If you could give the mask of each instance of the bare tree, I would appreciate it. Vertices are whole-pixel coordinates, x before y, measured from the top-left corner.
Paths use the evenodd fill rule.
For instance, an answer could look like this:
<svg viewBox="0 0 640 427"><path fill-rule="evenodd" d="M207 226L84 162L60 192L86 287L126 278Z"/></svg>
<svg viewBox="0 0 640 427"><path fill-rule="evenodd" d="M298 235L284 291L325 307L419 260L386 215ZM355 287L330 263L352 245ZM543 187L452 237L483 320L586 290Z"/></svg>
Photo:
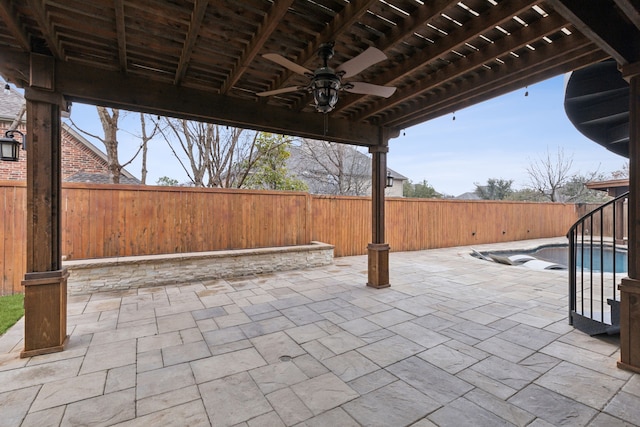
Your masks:
<svg viewBox="0 0 640 427"><path fill-rule="evenodd" d="M313 193L344 195L367 195L371 185L371 161L369 156L358 151L353 147L349 145L317 140L303 139L298 150L299 152L293 169L298 170L299 177L305 181Z"/></svg>
<svg viewBox="0 0 640 427"><path fill-rule="evenodd" d="M143 142L131 158L131 159L124 163L120 163L118 156L118 139L117 135L119 130L120 109L116 109L98 106L96 107L103 130L104 138L82 129L70 119L72 126L80 132L86 135L101 141L104 145L107 153L107 160L109 172L113 183L117 185L120 181L121 171L134 160L146 145L147 141Z"/></svg>
<svg viewBox="0 0 640 427"><path fill-rule="evenodd" d="M527 169L530 180L530 188L535 191L548 198L553 202L558 201L559 191L570 180L570 171L573 164L573 157L566 157L562 148L559 148L554 159L547 148L546 156L540 157L538 160L531 162Z"/></svg>
<svg viewBox="0 0 640 427"><path fill-rule="evenodd" d="M147 171L147 165L148 145L149 141L153 139L159 130L159 121L152 121L154 125L152 130L150 134L147 133L146 121L144 113L140 113L141 135L140 134L142 152L141 165L141 180L142 184L146 184Z"/></svg>
<svg viewBox="0 0 640 427"><path fill-rule="evenodd" d="M163 136L189 178L195 186L204 187L238 188L243 185L250 173L255 163L262 154L257 148L256 144L258 133L248 131L238 128L231 128L214 124L167 118L165 122L166 126L161 129ZM186 154L186 161L181 157Z"/></svg>

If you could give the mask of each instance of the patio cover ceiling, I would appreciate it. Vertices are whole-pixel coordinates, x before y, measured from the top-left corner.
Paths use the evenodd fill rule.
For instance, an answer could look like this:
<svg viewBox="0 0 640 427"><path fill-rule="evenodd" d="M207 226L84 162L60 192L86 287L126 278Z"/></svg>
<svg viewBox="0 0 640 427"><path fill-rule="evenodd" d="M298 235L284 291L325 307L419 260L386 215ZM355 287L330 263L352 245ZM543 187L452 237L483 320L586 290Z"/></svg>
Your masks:
<svg viewBox="0 0 640 427"><path fill-rule="evenodd" d="M636 0L424 0L164 0L0 0L0 75L21 87L30 86L30 67L35 63L29 53L41 53L55 57L55 91L69 100L268 131L362 145L377 145L381 138L393 137L402 129L612 56L621 65L636 63L640 55L639 18ZM309 80L261 57L266 53L277 53L311 70L321 66L316 53L321 43L335 41L335 55L329 63L335 67L374 45L390 58L371 66L351 80L398 87L396 93L387 99L341 92L336 109L329 114L326 130L324 115L314 111L310 94L300 91L260 98L255 93L295 85L305 85Z"/></svg>

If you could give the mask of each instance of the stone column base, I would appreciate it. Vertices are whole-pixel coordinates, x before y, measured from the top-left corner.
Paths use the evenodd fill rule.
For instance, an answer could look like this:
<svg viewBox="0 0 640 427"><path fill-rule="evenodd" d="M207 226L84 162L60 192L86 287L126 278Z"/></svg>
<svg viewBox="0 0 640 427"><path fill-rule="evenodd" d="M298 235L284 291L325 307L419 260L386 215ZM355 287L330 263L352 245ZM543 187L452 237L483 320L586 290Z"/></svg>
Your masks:
<svg viewBox="0 0 640 427"><path fill-rule="evenodd" d="M628 278L624 278L619 286L620 296L620 336L621 356L620 360L617 364L619 368L635 372L640 374L640 280Z"/></svg>
<svg viewBox="0 0 640 427"><path fill-rule="evenodd" d="M378 288L383 288L390 287L389 278L389 253L390 247L387 243L379 244L370 243L368 246L368 279L367 286Z"/></svg>
<svg viewBox="0 0 640 427"><path fill-rule="evenodd" d="M24 349L19 357L27 357L63 351L67 338L66 328L67 324L67 279L69 275L66 269L54 271L26 273L22 283L25 293L25 330Z"/></svg>

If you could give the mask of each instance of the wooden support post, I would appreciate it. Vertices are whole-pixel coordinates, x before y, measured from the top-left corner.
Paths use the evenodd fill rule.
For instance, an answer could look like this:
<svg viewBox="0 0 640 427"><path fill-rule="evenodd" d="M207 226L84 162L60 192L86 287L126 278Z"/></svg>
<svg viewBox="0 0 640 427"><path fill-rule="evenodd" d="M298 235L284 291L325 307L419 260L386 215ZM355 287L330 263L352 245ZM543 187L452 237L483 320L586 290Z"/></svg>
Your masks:
<svg viewBox="0 0 640 427"><path fill-rule="evenodd" d="M620 293L620 340L621 354L618 367L640 373L640 74L626 75L623 67L623 76L629 81L630 89L629 142L629 205L628 268L628 277L623 279L619 287Z"/></svg>
<svg viewBox="0 0 640 427"><path fill-rule="evenodd" d="M376 288L384 288L390 286L389 279L389 246L385 241L385 191L387 171L387 163L388 139L381 128L381 133L378 145L370 147L369 152L372 153L372 242L368 246L368 280L367 285Z"/></svg>
<svg viewBox="0 0 640 427"><path fill-rule="evenodd" d="M24 349L20 357L26 357L53 352L62 351L66 340L67 284L68 273L61 265L61 241L60 224L61 202L61 126L59 105L45 100L54 86L54 60L48 56L33 54L31 60L31 82L25 93L27 105L27 271L23 284L25 291L25 332ZM52 99L61 99L61 96L51 96Z"/></svg>

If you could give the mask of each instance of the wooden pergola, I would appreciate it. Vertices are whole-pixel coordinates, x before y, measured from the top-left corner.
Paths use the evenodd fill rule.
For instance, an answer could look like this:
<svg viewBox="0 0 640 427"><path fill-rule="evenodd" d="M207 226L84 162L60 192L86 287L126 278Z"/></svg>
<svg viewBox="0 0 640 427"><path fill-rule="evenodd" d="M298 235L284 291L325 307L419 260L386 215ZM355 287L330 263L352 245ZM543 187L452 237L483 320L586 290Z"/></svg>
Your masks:
<svg viewBox="0 0 640 427"><path fill-rule="evenodd" d="M27 272L24 280L26 319L24 356L62 350L66 336L66 273L60 261L60 114L73 101L369 147L373 165L372 218L368 286L389 287L388 254L384 226L384 189L388 141L405 128L540 81L612 57L631 83L630 252L629 278L621 285L623 313L621 366L640 371L640 193L637 98L640 94L640 11L635 0L241 0L1 0L0 5L0 74L8 81L24 89L27 102L28 189L27 204L28 227ZM349 80L398 87L390 98L341 92L335 109L327 114L316 113L311 95L303 89L262 98L255 94L291 86L305 86L309 79L262 57L272 52L313 71L321 65L316 52L326 42L335 42L335 54L329 66L339 65L374 46L388 56Z"/></svg>

